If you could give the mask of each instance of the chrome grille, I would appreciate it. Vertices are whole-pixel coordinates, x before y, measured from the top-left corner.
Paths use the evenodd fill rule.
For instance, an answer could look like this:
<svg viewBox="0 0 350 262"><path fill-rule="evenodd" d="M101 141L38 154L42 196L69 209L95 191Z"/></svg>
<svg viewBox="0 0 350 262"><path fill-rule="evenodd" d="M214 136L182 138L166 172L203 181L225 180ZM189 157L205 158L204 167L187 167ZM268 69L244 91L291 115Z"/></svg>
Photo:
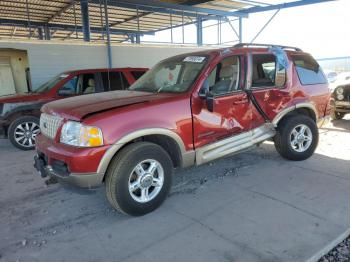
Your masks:
<svg viewBox="0 0 350 262"><path fill-rule="evenodd" d="M40 119L40 129L42 134L52 139L54 139L56 136L57 131L63 119L59 117L43 113L42 112Z"/></svg>

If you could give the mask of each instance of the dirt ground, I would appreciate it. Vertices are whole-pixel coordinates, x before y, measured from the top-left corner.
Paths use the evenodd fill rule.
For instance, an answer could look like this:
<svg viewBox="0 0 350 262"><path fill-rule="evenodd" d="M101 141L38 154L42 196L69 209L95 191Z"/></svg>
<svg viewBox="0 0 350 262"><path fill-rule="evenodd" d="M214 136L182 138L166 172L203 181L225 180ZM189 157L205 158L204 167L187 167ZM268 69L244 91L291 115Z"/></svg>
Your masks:
<svg viewBox="0 0 350 262"><path fill-rule="evenodd" d="M294 162L284 160L276 152L272 143L267 142L256 148L200 167L176 171L172 191L166 202L156 211L143 217L134 218L122 215L112 209L106 200L104 188L88 191L75 189L57 184L46 186L33 167L34 152L24 152L13 148L7 140L0 140L0 261L207 261L304 261L310 258L350 227L350 121L349 115L347 119L336 121L320 130L320 142L316 154L306 161Z"/></svg>

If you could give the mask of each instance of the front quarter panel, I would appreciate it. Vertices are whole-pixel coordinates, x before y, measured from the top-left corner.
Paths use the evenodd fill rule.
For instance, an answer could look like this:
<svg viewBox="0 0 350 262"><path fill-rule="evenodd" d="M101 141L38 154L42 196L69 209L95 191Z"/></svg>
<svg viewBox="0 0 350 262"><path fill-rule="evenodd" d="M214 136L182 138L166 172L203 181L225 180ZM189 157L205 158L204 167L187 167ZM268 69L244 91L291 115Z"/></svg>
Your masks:
<svg viewBox="0 0 350 262"><path fill-rule="evenodd" d="M171 97L157 102L147 102L139 104L136 104L96 114L84 120L84 124L100 127L102 130L105 144L108 145L118 144L121 139L131 133L139 130L152 129L156 128L168 130L176 134L181 138L186 151L193 149L192 138L192 124L190 104L190 98L186 95L175 95Z"/></svg>

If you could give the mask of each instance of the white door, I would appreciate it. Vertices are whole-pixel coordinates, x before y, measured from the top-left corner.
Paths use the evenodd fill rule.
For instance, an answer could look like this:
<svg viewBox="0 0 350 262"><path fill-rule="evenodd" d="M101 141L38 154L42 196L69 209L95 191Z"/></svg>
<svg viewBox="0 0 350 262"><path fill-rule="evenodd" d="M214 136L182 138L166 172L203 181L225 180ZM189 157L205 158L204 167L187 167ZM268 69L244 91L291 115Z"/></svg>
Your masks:
<svg viewBox="0 0 350 262"><path fill-rule="evenodd" d="M12 70L10 63L10 58L8 57L0 57L0 96L12 94L16 93L15 85L13 77Z"/></svg>

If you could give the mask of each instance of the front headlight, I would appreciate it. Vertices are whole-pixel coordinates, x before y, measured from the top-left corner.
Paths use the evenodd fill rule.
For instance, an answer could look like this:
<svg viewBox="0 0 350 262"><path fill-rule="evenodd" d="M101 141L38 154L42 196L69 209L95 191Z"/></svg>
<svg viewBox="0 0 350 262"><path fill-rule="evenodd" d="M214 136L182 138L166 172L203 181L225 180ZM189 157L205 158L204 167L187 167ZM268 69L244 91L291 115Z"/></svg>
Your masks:
<svg viewBox="0 0 350 262"><path fill-rule="evenodd" d="M63 126L61 131L60 142L66 144L79 147L97 147L103 145L103 137L101 129L97 127L89 126L84 125L78 122L72 121L67 121Z"/></svg>
<svg viewBox="0 0 350 262"><path fill-rule="evenodd" d="M340 94L338 94L337 97L338 100L343 100L344 99L344 95Z"/></svg>
<svg viewBox="0 0 350 262"><path fill-rule="evenodd" d="M336 89L336 93L339 95L342 95L344 91L345 90L341 87L340 87Z"/></svg>

